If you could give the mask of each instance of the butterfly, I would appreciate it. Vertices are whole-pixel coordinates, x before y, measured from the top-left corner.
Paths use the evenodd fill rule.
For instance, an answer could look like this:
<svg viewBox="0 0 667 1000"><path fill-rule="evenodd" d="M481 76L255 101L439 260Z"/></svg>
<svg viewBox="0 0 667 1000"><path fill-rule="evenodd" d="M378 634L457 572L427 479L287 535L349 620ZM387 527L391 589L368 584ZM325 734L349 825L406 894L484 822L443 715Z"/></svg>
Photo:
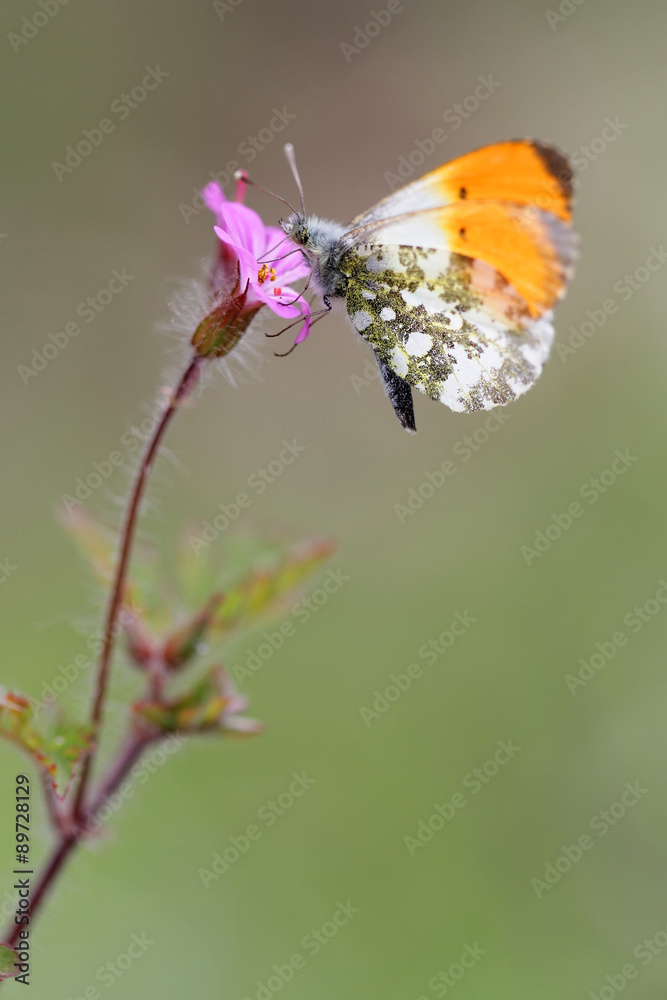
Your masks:
<svg viewBox="0 0 667 1000"><path fill-rule="evenodd" d="M344 304L354 328L374 351L386 392L404 429L416 431L412 393L414 388L458 411L486 410L512 401L533 386L549 354L554 335L552 309L572 277L578 242L571 225L572 172L566 157L554 148L530 139L501 142L475 150L440 167L389 195L346 227L305 213L303 194L291 146L285 148L301 195L301 211L279 221L284 234L299 248L311 270L311 278L328 312L336 301Z"/></svg>

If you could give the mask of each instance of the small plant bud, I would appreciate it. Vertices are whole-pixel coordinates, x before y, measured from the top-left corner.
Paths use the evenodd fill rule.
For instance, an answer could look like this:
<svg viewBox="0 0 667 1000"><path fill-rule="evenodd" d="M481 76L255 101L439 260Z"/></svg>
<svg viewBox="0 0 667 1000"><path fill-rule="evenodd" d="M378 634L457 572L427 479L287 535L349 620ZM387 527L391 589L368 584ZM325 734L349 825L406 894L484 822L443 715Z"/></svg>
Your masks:
<svg viewBox="0 0 667 1000"><path fill-rule="evenodd" d="M223 599L223 594L215 594L201 611L175 632L166 640L162 653L162 658L166 666L172 670L177 670L190 660L197 653L197 648L204 638Z"/></svg>

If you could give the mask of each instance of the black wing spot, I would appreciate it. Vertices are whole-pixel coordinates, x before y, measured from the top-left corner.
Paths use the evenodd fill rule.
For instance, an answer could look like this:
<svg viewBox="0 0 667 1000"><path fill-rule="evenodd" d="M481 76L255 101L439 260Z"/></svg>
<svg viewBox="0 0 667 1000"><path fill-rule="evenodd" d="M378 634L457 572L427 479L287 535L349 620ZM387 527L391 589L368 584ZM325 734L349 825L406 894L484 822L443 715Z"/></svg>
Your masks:
<svg viewBox="0 0 667 1000"><path fill-rule="evenodd" d="M467 237L466 236L466 229L465 227L461 227L459 230L459 235L463 238Z"/></svg>
<svg viewBox="0 0 667 1000"><path fill-rule="evenodd" d="M468 198L467 197L467 189L465 186L461 186L459 192L459 198L464 199Z"/></svg>

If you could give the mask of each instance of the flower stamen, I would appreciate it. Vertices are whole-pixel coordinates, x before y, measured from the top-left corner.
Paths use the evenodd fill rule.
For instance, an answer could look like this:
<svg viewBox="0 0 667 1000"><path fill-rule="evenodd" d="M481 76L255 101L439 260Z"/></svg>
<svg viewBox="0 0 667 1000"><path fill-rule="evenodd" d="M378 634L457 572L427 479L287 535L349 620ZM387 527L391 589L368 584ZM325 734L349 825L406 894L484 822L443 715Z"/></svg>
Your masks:
<svg viewBox="0 0 667 1000"><path fill-rule="evenodd" d="M271 267L269 268L266 264L262 264L258 272L258 282L262 284L266 281L267 277L272 281L276 281L276 273L275 268Z"/></svg>

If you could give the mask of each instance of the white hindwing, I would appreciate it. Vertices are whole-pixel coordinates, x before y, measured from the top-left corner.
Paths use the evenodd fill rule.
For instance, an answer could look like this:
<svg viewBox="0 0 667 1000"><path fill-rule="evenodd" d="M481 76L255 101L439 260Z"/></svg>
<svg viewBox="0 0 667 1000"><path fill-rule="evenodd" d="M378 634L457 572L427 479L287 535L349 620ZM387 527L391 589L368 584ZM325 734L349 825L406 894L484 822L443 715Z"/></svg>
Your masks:
<svg viewBox="0 0 667 1000"><path fill-rule="evenodd" d="M455 411L477 411L505 404L527 391L537 379L550 350L554 334L550 310L538 319L529 318L522 300L500 274L487 264L439 248L379 243L368 243L350 247L340 261L340 271L348 278L347 309L353 325L397 375L428 396L441 401ZM497 308L489 311L489 302L495 301Z"/></svg>

